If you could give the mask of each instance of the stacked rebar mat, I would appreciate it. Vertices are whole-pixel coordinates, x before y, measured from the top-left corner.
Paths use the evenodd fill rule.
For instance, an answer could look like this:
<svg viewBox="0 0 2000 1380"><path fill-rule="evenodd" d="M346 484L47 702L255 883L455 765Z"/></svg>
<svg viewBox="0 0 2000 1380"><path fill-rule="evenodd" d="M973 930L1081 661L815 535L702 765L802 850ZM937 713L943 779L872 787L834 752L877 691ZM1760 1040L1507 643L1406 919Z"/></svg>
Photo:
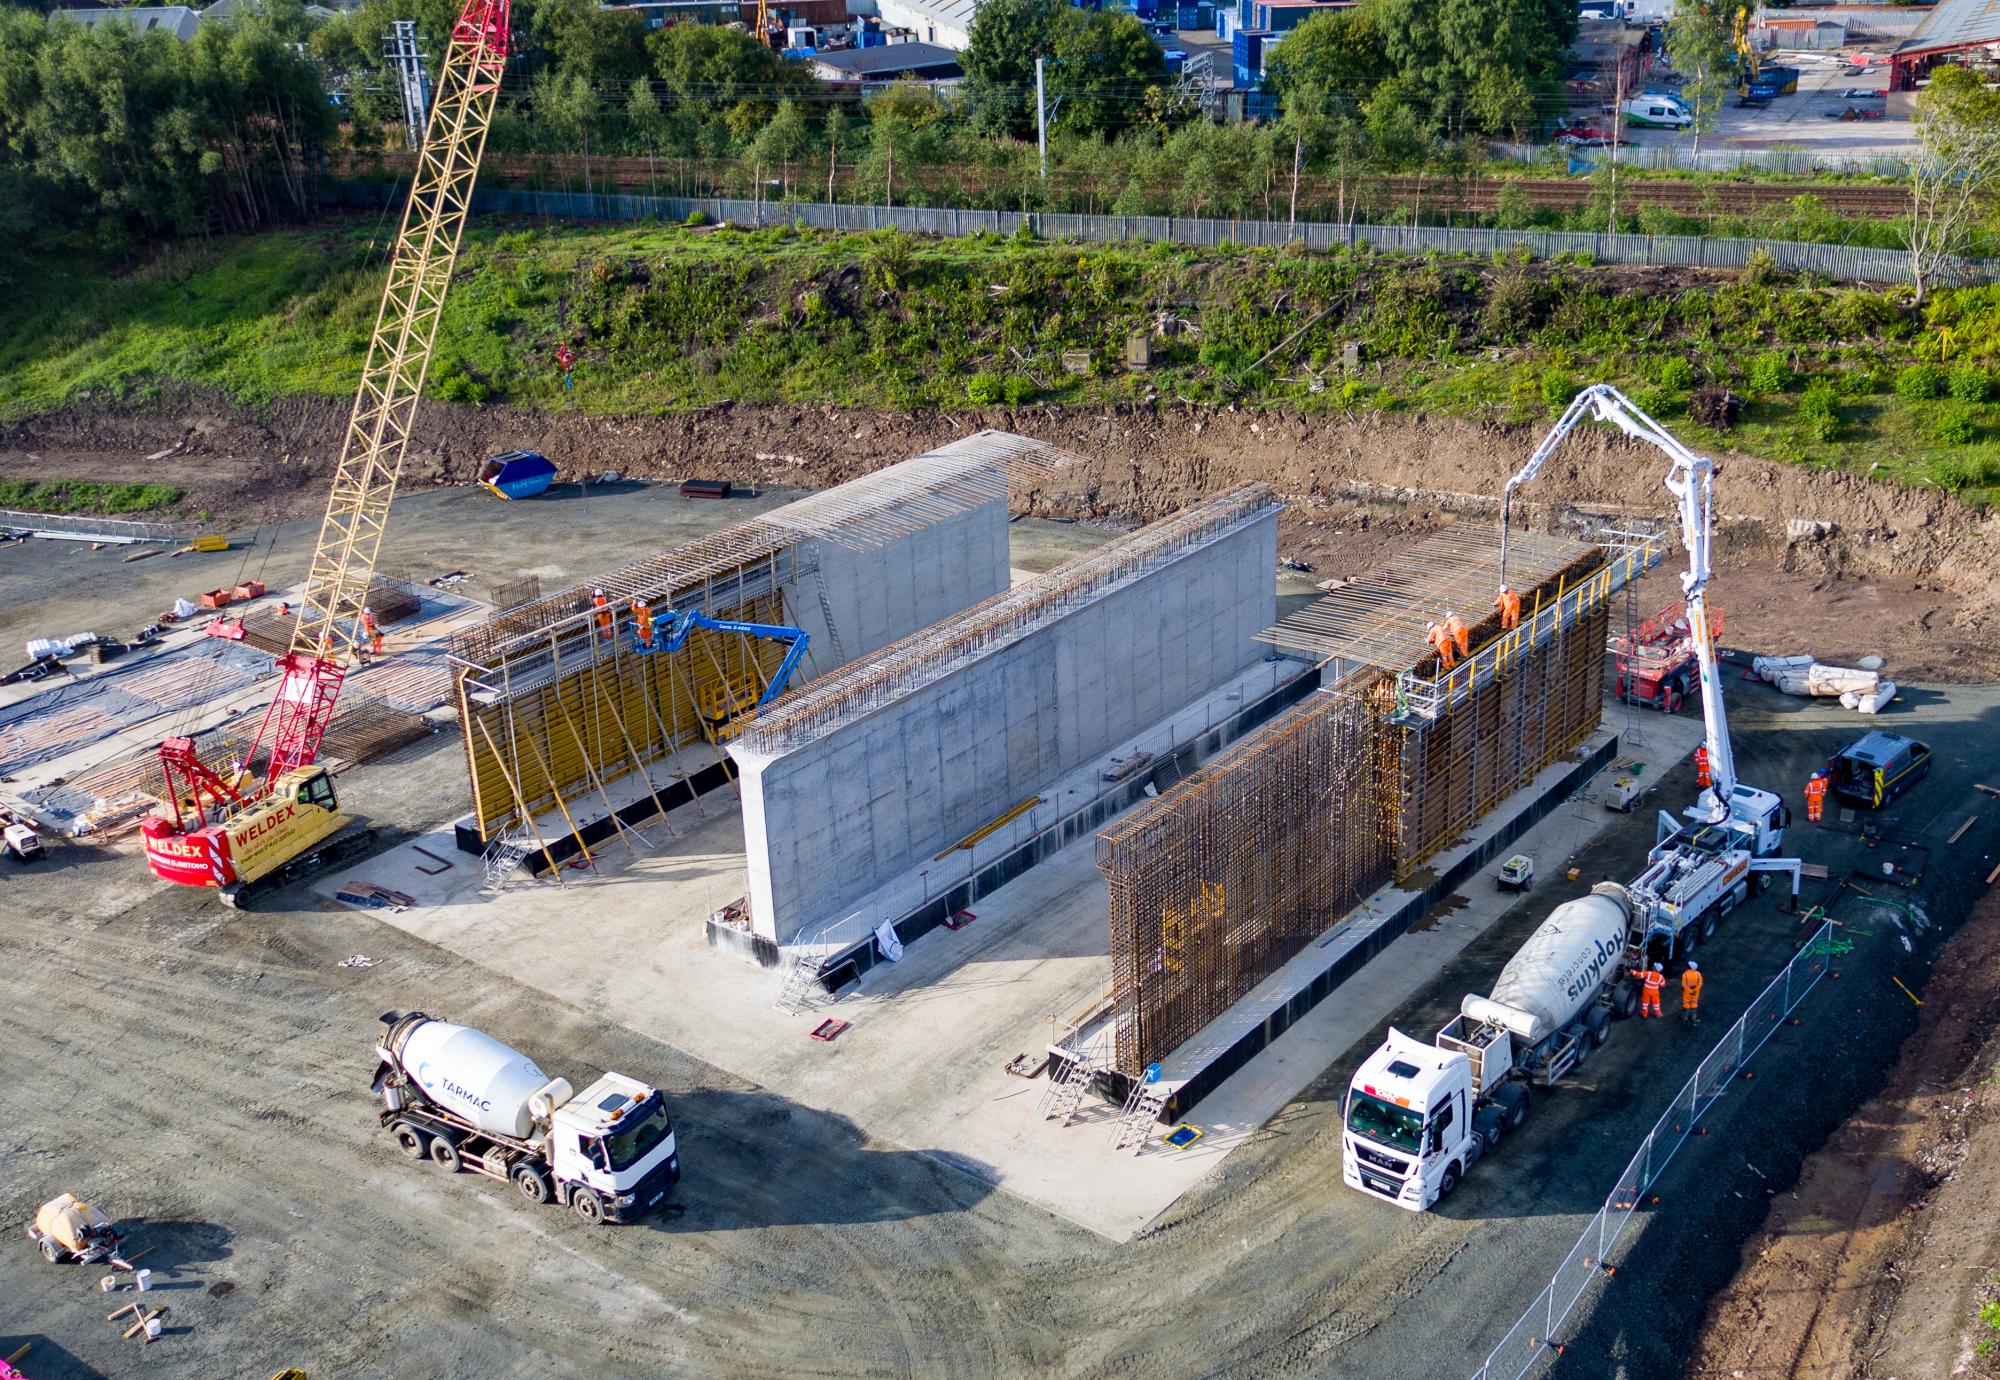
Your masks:
<svg viewBox="0 0 2000 1380"><path fill-rule="evenodd" d="M1492 604L1500 583L1497 530L1452 529L1417 541L1387 569L1350 581L1261 634L1260 640L1323 663L1332 684L1206 765L1198 779L1176 786L1099 834L1097 862L1109 885L1117 1066L1129 1076L1172 1053L1381 886L1401 882L1595 730L1599 723L1610 598L1661 558L1664 542L1656 533L1608 532L1596 544L1528 533L1510 536L1507 582L1522 598L1521 626L1506 630ZM1443 669L1427 637L1428 626L1452 611L1467 623L1470 655Z"/></svg>
<svg viewBox="0 0 2000 1380"><path fill-rule="evenodd" d="M783 649L767 640L698 628L677 651L642 655L630 639L632 602L757 624L797 626L810 633L803 674L817 675L1006 587L1005 528L1010 499L1040 487L1077 458L1042 441L985 430L628 565L593 581L523 604L453 637L448 656L457 684L476 824L481 839L550 811L602 814L613 808L607 786L661 764L686 790L731 771L718 746L768 709L753 710L783 660Z"/></svg>

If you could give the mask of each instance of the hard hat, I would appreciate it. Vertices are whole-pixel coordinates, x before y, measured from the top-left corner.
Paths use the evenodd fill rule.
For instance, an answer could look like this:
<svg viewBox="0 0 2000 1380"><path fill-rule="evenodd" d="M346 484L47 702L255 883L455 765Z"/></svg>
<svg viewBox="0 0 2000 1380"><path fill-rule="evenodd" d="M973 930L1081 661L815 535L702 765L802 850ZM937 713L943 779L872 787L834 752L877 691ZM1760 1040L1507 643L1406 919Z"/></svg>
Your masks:
<svg viewBox="0 0 2000 1380"><path fill-rule="evenodd" d="M603 597L604 595L602 588L593 588L593 597Z"/></svg>
<svg viewBox="0 0 2000 1380"><path fill-rule="evenodd" d="M1663 963L1656 962L1653 966L1653 971L1658 972L1663 972L1664 968Z"/></svg>
<svg viewBox="0 0 2000 1380"><path fill-rule="evenodd" d="M1690 971L1698 971L1699 967L1698 963L1690 959L1685 966Z"/></svg>
<svg viewBox="0 0 2000 1380"><path fill-rule="evenodd" d="M1509 592L1509 586L1503 583L1499 587L1499 592L1503 594Z"/></svg>

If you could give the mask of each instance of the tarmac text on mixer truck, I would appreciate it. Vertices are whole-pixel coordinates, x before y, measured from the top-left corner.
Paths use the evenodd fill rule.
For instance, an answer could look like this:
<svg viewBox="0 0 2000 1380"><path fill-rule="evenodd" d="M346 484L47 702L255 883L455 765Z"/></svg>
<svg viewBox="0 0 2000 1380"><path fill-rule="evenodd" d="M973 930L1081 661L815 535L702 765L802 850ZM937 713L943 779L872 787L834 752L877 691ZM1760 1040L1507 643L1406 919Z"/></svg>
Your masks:
<svg viewBox="0 0 2000 1380"><path fill-rule="evenodd" d="M549 1078L527 1057L479 1031L417 1013L390 1013L380 1018L388 1028L375 1047L380 1062L373 1086L382 1103L379 1118L411 1159L427 1159L454 1172L463 1169L513 1183L529 1202L564 1204L592 1224L630 1220L658 1206L681 1175L674 1130L662 1092L616 1072L604 1074L578 1095L564 1078Z"/></svg>

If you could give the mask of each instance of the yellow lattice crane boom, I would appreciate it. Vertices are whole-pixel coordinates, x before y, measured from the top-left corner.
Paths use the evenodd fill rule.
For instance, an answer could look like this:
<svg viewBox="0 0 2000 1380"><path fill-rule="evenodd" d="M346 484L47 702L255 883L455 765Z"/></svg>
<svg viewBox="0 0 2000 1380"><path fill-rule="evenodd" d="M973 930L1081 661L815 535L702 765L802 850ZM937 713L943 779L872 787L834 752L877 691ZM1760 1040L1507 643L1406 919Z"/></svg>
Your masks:
<svg viewBox="0 0 2000 1380"><path fill-rule="evenodd" d="M188 737L170 738L159 748L171 813L145 825L147 857L153 872L172 881L218 887L231 899L344 827L327 776L312 765L362 634L361 618L430 360L507 58L511 0L468 0L451 34L401 226L288 653L279 659L280 685L257 733L256 746L269 742L269 767L263 784L246 794L238 788L239 774L223 777L200 762Z"/></svg>

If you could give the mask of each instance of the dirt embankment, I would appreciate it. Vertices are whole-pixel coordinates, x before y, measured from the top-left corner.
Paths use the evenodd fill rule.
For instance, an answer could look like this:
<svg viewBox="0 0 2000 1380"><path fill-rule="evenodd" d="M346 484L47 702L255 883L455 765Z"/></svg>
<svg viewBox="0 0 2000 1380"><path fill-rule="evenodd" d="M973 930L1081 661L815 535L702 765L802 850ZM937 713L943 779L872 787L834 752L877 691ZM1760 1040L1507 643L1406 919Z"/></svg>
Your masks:
<svg viewBox="0 0 2000 1380"><path fill-rule="evenodd" d="M1493 517L1495 493L1531 451L1540 429L1396 414L1322 415L1177 406L898 414L799 406L724 407L683 414L614 417L430 404L421 410L403 480L410 489L465 481L484 456L513 446L536 449L556 460L567 480L614 470L639 478L726 477L739 482L829 485L988 425L1044 438L1084 457L1035 499L1040 510L1059 516L1103 512L1151 518L1244 479L1269 481L1291 505L1283 530L1285 554L1338 576L1374 567L1400 536L1454 520ZM2000 674L2000 571L1990 556L2000 524L1945 495L1877 484L1851 475L1731 455L1719 491L1719 554L1731 575L1722 597L1740 640L1840 657L1881 651L1907 679L1976 679ZM132 412L74 408L0 429L0 473L181 483L192 490L186 505L227 521L258 522L315 512L348 415L344 402L293 397L254 410L191 394ZM1606 432L1577 434L1524 495L1540 523L1576 508L1659 516L1666 508L1660 456Z"/></svg>
<svg viewBox="0 0 2000 1380"><path fill-rule="evenodd" d="M1796 1191L1776 1197L1764 1228L1745 1245L1741 1273L1712 1303L1688 1364L1688 1380L1782 1376L1789 1380L1987 1380L2000 1375L2000 1355L1981 1353L1979 1342L2000 1343L2000 1333L1978 1320L1980 1305L2000 1295L2000 940L2000 893L1989 894L1944 951L1925 992L1921 1017L1885 1087L1807 1160Z"/></svg>

